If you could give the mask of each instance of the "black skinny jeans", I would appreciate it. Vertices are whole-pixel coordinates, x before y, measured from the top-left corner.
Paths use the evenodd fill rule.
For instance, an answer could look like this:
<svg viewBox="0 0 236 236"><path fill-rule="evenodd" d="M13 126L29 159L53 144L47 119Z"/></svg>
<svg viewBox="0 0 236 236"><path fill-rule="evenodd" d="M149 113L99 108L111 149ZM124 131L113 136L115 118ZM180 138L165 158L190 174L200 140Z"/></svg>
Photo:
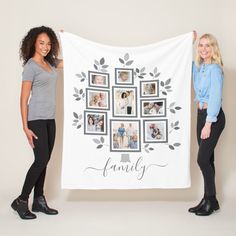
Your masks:
<svg viewBox="0 0 236 236"><path fill-rule="evenodd" d="M34 145L35 146L33 150L35 159L33 163L27 173L20 198L24 200L27 200L34 186L34 198L36 198L43 195L43 190L46 172L47 165L50 159L51 153L53 149L55 138L56 128L54 119L49 120L38 120L28 121L28 127L34 132L38 139L33 139Z"/></svg>
<svg viewBox="0 0 236 236"><path fill-rule="evenodd" d="M198 108L197 125L197 137L199 146L198 157L197 161L200 168L202 172L204 180L204 196L207 197L215 197L216 193L215 181L215 177L214 154L214 150L218 141L219 138L225 126L225 116L223 111L221 108L217 118L217 122L212 123L210 137L206 139L201 139L201 132L206 122L207 110L205 109L199 110Z"/></svg>

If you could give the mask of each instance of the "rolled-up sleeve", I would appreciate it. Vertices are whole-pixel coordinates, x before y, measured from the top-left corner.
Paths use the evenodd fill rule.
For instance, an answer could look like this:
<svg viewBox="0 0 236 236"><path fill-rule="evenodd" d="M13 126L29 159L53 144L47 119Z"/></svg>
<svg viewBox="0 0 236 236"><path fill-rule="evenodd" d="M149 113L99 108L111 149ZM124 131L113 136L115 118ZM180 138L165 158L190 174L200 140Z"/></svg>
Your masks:
<svg viewBox="0 0 236 236"><path fill-rule="evenodd" d="M217 121L217 117L219 113L221 107L222 99L223 78L223 74L222 70L219 65L215 65L212 65L212 70L210 76L210 80L211 86L210 84L209 99L208 104L206 121L209 122L215 122Z"/></svg>

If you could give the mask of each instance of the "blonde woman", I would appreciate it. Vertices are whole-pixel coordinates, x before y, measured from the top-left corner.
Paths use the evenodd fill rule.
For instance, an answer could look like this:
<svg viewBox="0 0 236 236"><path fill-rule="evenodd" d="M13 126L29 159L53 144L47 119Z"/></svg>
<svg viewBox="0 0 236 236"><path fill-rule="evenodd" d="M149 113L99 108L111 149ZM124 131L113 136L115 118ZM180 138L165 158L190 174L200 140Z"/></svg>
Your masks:
<svg viewBox="0 0 236 236"><path fill-rule="evenodd" d="M217 142L225 126L225 116L222 107L222 89L224 76L223 73L223 64L217 40L210 34L205 34L200 37L197 49L196 61L193 65L193 81L195 93L195 100L197 103L198 108L197 121L197 136L199 147L197 161L202 173L204 181L204 196L198 205L189 209L189 212L194 213L199 216L206 216L211 214L215 211L219 209L219 204L216 198L215 176L214 157L214 150L217 144ZM194 42L196 39L196 32L194 32Z"/></svg>

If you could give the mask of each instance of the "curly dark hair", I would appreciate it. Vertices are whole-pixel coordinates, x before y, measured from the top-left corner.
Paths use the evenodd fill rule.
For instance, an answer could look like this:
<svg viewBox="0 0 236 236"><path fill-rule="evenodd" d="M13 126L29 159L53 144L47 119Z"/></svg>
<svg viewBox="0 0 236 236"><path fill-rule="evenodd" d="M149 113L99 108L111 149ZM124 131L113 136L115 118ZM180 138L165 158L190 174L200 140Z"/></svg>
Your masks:
<svg viewBox="0 0 236 236"><path fill-rule="evenodd" d="M25 65L30 58L34 56L35 50L35 46L36 40L39 34L44 33L46 33L50 39L51 43L51 49L50 51L45 58L51 65L55 65L57 58L59 50L59 43L55 33L51 28L44 26L39 26L41 27L36 27L29 30L29 31L23 39L22 38L20 49L20 59L24 60L23 61L23 65Z"/></svg>

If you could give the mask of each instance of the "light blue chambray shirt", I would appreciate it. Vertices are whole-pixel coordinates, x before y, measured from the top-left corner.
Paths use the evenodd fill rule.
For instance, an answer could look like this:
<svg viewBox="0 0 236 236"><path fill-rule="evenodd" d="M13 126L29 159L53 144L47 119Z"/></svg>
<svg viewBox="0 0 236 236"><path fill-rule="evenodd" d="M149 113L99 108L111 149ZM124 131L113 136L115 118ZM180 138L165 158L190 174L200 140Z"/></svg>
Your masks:
<svg viewBox="0 0 236 236"><path fill-rule="evenodd" d="M204 103L208 104L206 121L211 122L216 122L222 103L222 98L223 78L224 80L223 72L221 68L218 64L206 64L202 63L199 68L196 66L194 62L193 63L192 70L193 82L195 93L195 101L199 102L200 107L202 107Z"/></svg>

